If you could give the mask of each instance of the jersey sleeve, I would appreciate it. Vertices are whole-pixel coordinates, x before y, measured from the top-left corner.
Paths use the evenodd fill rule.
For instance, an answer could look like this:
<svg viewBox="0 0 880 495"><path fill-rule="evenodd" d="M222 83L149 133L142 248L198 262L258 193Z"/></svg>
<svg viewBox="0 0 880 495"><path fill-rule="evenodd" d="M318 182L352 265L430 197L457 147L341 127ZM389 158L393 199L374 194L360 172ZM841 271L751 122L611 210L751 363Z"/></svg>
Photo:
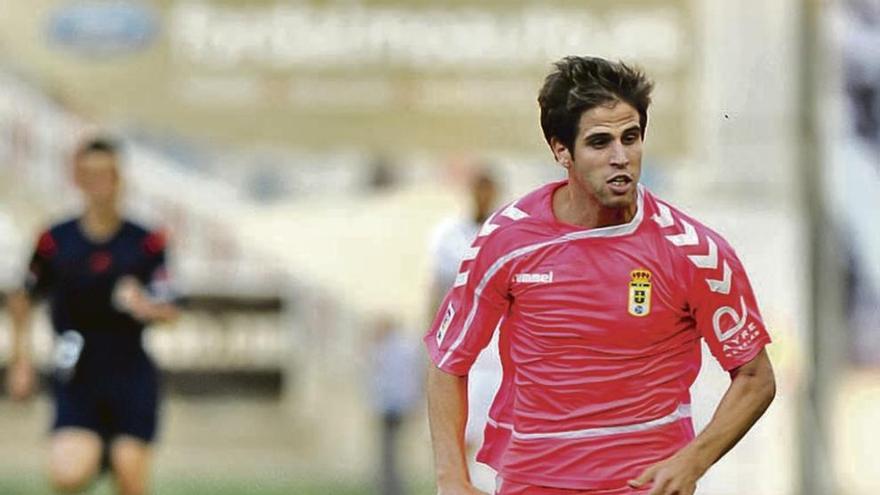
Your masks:
<svg viewBox="0 0 880 495"><path fill-rule="evenodd" d="M510 304L507 269L500 259L503 251L496 237L491 234L477 237L461 263L455 282L440 306L430 329L424 339L429 356L436 366L448 373L456 375L466 375L482 349L488 345L500 319L504 316Z"/></svg>
<svg viewBox="0 0 880 495"><path fill-rule="evenodd" d="M143 241L143 247L146 258L145 269L139 276L140 281L146 288L152 298L158 302L173 303L179 298L171 278L167 265L167 238L164 232L156 231L149 234Z"/></svg>
<svg viewBox="0 0 880 495"><path fill-rule="evenodd" d="M698 330L706 342L713 355L725 370L729 371L750 362L771 340L762 318L757 302L745 270L733 249L722 239L709 236L711 243L717 243L717 268L699 268L695 270L691 285L688 303Z"/></svg>
<svg viewBox="0 0 880 495"><path fill-rule="evenodd" d="M55 279L55 275L54 260L58 250L57 242L51 231L46 231L41 234L37 242L29 263L23 286L24 289L30 297L40 297L45 296L53 284Z"/></svg>

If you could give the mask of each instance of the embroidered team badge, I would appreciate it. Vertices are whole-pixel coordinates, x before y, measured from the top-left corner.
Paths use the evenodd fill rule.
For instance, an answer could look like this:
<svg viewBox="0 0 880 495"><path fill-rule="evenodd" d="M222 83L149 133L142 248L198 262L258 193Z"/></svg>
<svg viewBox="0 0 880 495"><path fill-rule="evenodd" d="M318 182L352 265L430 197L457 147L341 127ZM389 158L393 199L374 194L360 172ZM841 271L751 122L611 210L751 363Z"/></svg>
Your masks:
<svg viewBox="0 0 880 495"><path fill-rule="evenodd" d="M636 269L631 272L631 280L629 284L628 312L632 315L638 317L643 317L649 314L651 309L651 279L652 275L651 272L645 269Z"/></svg>

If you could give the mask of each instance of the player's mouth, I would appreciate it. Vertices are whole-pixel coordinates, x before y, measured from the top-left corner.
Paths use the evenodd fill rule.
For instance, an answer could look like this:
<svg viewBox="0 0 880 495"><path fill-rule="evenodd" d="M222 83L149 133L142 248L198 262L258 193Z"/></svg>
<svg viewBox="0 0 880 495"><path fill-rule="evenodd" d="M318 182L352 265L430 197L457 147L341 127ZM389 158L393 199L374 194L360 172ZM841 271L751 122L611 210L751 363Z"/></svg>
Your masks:
<svg viewBox="0 0 880 495"><path fill-rule="evenodd" d="M618 173L611 177L606 182L613 193L618 194L625 194L629 192L633 186L635 182L632 176L626 173Z"/></svg>

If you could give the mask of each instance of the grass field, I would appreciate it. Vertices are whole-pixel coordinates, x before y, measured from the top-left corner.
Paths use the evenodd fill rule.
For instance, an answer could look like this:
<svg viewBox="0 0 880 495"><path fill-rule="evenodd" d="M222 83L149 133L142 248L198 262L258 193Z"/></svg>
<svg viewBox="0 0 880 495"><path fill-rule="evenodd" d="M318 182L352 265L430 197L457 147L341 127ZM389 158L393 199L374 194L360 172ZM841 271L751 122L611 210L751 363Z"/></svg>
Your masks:
<svg viewBox="0 0 880 495"><path fill-rule="evenodd" d="M160 479L156 483L152 492L159 495L377 495L378 493L371 483L311 482L252 480L238 479L232 480L210 479ZM44 481L36 477L22 477L15 479L0 479L0 495L52 495ZM111 479L104 477L85 494L92 495L114 495ZM411 487L410 495L427 495L432 493L430 487L426 482Z"/></svg>
<svg viewBox="0 0 880 495"><path fill-rule="evenodd" d="M355 408L348 408L348 417L336 422L305 422L289 414L277 402L249 400L187 400L172 398L166 403L163 430L157 448L154 466L155 480L151 493L155 495L318 495L373 495L377 493L373 476L377 459L369 418L361 418ZM42 396L30 403L20 404L0 399L0 495L51 495L42 473L48 446L46 430L52 412L48 397ZM413 420L402 445L401 469L403 474L412 476L410 495L427 495L432 493L429 482L430 470L426 466L431 454L425 438L424 422ZM112 480L105 475L86 495L114 495ZM326 424L336 424L335 428L325 428Z"/></svg>

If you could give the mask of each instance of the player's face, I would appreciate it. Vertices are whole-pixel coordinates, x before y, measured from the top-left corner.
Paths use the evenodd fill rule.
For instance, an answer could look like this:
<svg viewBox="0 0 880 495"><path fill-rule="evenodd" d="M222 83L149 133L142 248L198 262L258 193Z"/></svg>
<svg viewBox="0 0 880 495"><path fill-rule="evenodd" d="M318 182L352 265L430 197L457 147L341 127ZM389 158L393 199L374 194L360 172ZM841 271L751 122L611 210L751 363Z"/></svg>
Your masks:
<svg viewBox="0 0 880 495"><path fill-rule="evenodd" d="M569 182L601 207L612 209L634 207L637 195L637 186L640 176L642 152L642 143L640 121L638 111L629 104L619 100L606 105L601 105L584 112L581 116L573 150L570 154L563 146L563 163L569 170Z"/></svg>
<svg viewBox="0 0 880 495"><path fill-rule="evenodd" d="M75 166L76 182L88 203L92 205L111 206L115 205L119 192L119 183L120 181L117 160L114 154L103 152L90 152L80 157Z"/></svg>

